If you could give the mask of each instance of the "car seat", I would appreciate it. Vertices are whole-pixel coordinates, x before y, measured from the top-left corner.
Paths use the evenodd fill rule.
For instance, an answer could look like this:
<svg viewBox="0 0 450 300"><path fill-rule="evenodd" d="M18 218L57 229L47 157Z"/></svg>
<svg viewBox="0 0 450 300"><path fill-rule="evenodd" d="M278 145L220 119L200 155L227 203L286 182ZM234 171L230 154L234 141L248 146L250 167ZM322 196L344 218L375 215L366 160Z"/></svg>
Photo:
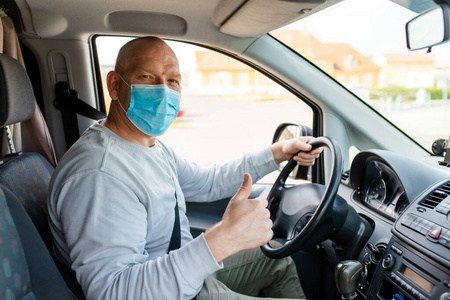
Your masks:
<svg viewBox="0 0 450 300"><path fill-rule="evenodd" d="M29 153L15 152L12 139L8 140L12 152L0 161L0 184L14 193L25 209L50 253L52 253L52 237L47 218L47 210L46 197L49 182L54 169L47 159L40 154L32 152ZM0 128L4 128L15 123L24 121L30 118L34 113L35 103L32 85L24 68L18 61L4 54L0 54ZM55 262L67 283L78 299L84 299L81 289L74 276L69 270L65 269L59 261L55 259Z"/></svg>
<svg viewBox="0 0 450 300"><path fill-rule="evenodd" d="M15 195L7 189L3 188L0 192L0 225L2 231L0 249L0 258L2 262L2 272L0 272L0 299L58 299L62 300L69 299L74 299L74 297L61 276L51 256L28 215Z"/></svg>
<svg viewBox="0 0 450 300"><path fill-rule="evenodd" d="M11 147L11 154L2 159L0 167L0 184L10 189L21 201L48 247L51 247L51 235L46 216L46 197L47 189L51 176L53 172L53 168L47 160L39 154L35 153L16 153L14 147L13 140L8 140ZM34 94L29 80L25 70L18 61L6 55L0 54L0 105L1 109L0 116L0 127L6 127L15 123L27 120L34 114Z"/></svg>

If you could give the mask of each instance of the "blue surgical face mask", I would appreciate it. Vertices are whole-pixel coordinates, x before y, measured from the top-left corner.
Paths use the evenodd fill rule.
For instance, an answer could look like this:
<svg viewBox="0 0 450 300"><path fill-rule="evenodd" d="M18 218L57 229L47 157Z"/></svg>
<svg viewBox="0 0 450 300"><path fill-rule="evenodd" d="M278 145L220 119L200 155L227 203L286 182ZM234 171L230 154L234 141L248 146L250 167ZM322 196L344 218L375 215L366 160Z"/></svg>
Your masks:
<svg viewBox="0 0 450 300"><path fill-rule="evenodd" d="M139 130L148 135L153 136L158 136L163 134L169 127L177 116L180 108L180 101L181 93L171 89L164 84L155 85L141 84L132 84L131 86L119 75L122 80L130 87L130 105L126 112L119 100L119 104L126 114L129 119Z"/></svg>

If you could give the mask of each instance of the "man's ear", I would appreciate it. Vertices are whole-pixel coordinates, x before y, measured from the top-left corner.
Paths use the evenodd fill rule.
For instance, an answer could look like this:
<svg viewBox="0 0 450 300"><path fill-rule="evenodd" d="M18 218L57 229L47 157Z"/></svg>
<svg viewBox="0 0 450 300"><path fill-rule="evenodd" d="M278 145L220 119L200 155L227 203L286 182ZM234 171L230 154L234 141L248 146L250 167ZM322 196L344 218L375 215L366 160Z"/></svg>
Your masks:
<svg viewBox="0 0 450 300"><path fill-rule="evenodd" d="M110 71L107 75L107 89L108 87L109 94L112 100L117 100L119 97L118 92L119 78L118 73L114 71Z"/></svg>

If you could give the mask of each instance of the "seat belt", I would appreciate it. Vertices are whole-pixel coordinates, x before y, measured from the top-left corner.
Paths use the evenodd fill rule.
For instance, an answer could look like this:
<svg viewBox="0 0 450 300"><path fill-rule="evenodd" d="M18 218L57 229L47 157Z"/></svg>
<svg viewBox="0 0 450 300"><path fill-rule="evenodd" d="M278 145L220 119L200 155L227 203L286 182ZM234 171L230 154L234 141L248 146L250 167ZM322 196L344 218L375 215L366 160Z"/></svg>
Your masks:
<svg viewBox="0 0 450 300"><path fill-rule="evenodd" d="M180 220L179 215L178 202L176 198L175 213L175 218L173 230L171 238L169 245L169 249L168 252L169 252L173 250L179 249L181 245L181 235Z"/></svg>
<svg viewBox="0 0 450 300"><path fill-rule="evenodd" d="M98 120L106 117L106 114L96 109L80 99L76 90L71 90L67 81L62 81L55 84L55 94L54 107L61 111L64 129L67 150L79 137L79 132L77 114L79 114L83 116L94 120Z"/></svg>

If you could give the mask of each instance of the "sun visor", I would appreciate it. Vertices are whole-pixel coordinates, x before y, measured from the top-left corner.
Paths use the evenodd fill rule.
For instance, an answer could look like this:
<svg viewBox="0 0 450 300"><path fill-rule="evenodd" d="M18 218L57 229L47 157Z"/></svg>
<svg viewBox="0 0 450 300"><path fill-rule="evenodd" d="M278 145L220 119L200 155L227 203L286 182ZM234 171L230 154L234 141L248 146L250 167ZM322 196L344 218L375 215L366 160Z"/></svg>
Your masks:
<svg viewBox="0 0 450 300"><path fill-rule="evenodd" d="M151 27L152 32L163 35L184 35L187 30L187 22L182 18L175 15L163 13L139 11L116 11L107 15L105 22L108 28L119 31L142 32L147 32Z"/></svg>
<svg viewBox="0 0 450 300"><path fill-rule="evenodd" d="M227 34L240 37L255 37L283 26L293 21L306 14L318 6L326 2L326 0L309 0L305 1L299 0L249 0L245 1L239 0L221 0L214 11L214 23L220 27L220 31Z"/></svg>

